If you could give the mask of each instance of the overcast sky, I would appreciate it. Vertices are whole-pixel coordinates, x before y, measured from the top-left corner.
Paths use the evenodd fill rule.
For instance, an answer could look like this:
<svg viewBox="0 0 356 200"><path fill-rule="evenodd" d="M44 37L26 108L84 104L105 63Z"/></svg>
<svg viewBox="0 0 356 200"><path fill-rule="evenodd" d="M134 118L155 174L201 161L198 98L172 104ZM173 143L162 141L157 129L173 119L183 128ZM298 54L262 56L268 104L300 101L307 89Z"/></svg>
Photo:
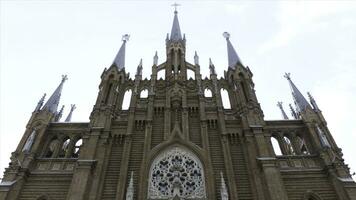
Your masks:
<svg viewBox="0 0 356 200"><path fill-rule="evenodd" d="M201 71L204 77L208 75L208 58L212 58L219 76L223 76L223 71L227 69L227 60L226 43L221 33L228 31L231 35L230 39L243 63L251 69L258 99L261 104L266 119L281 119L281 115L276 105L277 101L283 101L288 114L287 106L292 100L289 85L282 75L288 71L297 86L305 95L308 90L313 94L327 121L330 130L339 146L343 149L344 157L352 172L356 169L355 148L356 134L355 122L356 104L356 1L219 1L199 2L177 1L183 5L178 8L181 31L186 34L187 44L186 61L193 63L194 50L200 57ZM153 52L158 51L159 63L164 62L165 54L165 36L170 31L173 19L173 9L170 1L142 2L122 1L0 1L0 147L0 178L4 168L8 166L10 156L18 144L33 110L43 93L51 94L60 82L62 74L67 74L69 80L65 83L60 104L66 106L63 120L66 116L72 103L78 105L73 115L73 120L78 122L87 121L96 99L102 71L110 66L121 44L121 36L126 33L132 35L126 49L126 70L133 76L140 59L143 59L143 77L149 77L151 71Z"/></svg>

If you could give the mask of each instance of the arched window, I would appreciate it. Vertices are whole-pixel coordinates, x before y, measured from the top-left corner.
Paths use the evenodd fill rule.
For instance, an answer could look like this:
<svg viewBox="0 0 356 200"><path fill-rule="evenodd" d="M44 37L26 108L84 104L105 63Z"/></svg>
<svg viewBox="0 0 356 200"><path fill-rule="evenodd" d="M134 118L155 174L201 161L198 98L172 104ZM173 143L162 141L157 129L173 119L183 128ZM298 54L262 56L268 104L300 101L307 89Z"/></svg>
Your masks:
<svg viewBox="0 0 356 200"><path fill-rule="evenodd" d="M70 140L69 137L66 137L66 139L65 137L61 146L61 148L59 152L58 157L63 158L65 157L67 152L68 152Z"/></svg>
<svg viewBox="0 0 356 200"><path fill-rule="evenodd" d="M132 92L133 91L129 90L125 92L122 104L122 110L127 110L129 109L132 93Z"/></svg>
<svg viewBox="0 0 356 200"><path fill-rule="evenodd" d="M289 152L286 152L290 155L294 155L295 153L295 152L291 143L291 142L288 137L284 136L283 138L285 142L286 148L287 146L287 151Z"/></svg>
<svg viewBox="0 0 356 200"><path fill-rule="evenodd" d="M231 105L229 96L228 92L224 89L221 89L221 96L222 102L224 109L231 109Z"/></svg>
<svg viewBox="0 0 356 200"><path fill-rule="evenodd" d="M204 91L204 96L210 98L212 97L212 91L210 89L206 88Z"/></svg>
<svg viewBox="0 0 356 200"><path fill-rule="evenodd" d="M299 149L300 153L306 155L310 154L305 143L304 139L303 139L299 136L296 137L296 142L298 146L296 147Z"/></svg>
<svg viewBox="0 0 356 200"><path fill-rule="evenodd" d="M173 147L158 155L153 161L149 172L149 176L148 199L174 199L178 197L178 199L206 199L206 194L204 172L203 166L200 160L191 152L179 147Z"/></svg>
<svg viewBox="0 0 356 200"><path fill-rule="evenodd" d="M271 137L271 141L274 152L276 156L282 155L281 149L278 141L275 137Z"/></svg>
<svg viewBox="0 0 356 200"><path fill-rule="evenodd" d="M163 69L159 71L158 70L157 76L157 80L161 79L165 80L165 70Z"/></svg>
<svg viewBox="0 0 356 200"><path fill-rule="evenodd" d="M146 89L142 90L140 94L140 98L147 98L148 96L148 91L149 90Z"/></svg>
<svg viewBox="0 0 356 200"><path fill-rule="evenodd" d="M74 146L72 157L74 158L78 158L80 153L80 149L82 145L83 142L81 138L77 140Z"/></svg>
<svg viewBox="0 0 356 200"><path fill-rule="evenodd" d="M47 158L49 158L53 157L59 145L59 141L58 141L57 137L53 137L51 141L47 147L45 154L46 159Z"/></svg>
<svg viewBox="0 0 356 200"><path fill-rule="evenodd" d="M187 78L188 80L191 79L195 80L195 72L192 70L188 69L187 72Z"/></svg>

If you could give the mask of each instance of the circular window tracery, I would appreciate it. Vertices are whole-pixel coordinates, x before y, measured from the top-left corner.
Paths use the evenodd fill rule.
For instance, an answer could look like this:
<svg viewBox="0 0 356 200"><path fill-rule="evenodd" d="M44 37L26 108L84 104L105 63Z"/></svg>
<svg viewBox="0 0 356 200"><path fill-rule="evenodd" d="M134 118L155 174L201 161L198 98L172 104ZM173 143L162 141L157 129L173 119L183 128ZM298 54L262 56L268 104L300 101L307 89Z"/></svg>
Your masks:
<svg viewBox="0 0 356 200"><path fill-rule="evenodd" d="M158 155L153 162L150 169L149 180L148 199L171 199L175 197L186 199L205 199L206 195L205 187L204 174L202 165L199 159L195 155L188 151L184 149L178 147L174 147Z"/></svg>

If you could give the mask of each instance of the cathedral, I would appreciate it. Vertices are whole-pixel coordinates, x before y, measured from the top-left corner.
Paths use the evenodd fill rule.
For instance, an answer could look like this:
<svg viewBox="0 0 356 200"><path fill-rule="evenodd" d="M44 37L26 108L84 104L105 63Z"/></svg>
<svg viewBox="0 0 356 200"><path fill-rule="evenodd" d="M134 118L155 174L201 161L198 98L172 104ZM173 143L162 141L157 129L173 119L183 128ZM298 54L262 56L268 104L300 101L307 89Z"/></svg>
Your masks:
<svg viewBox="0 0 356 200"><path fill-rule="evenodd" d="M142 61L138 67L133 79L125 70L125 53L129 35L123 35L122 44L111 66L103 70L97 98L89 118L89 122L71 122L72 112L76 109L73 104L69 115L62 119L63 108L58 108L63 86L68 76L63 76L59 85L48 99L43 96L36 105L25 131L16 149L11 155L11 161L5 171L3 180L0 184L0 200L191 200L356 200L356 184L351 177L349 169L344 161L342 151L335 142L320 109L315 100L309 93L307 99L298 89L288 72L285 77L290 86L295 105L288 105L294 119L289 119L279 101L278 105L284 118L283 120L264 120L264 115L254 90L253 75L249 67L242 63L230 40L230 34L226 32L222 35L226 38L228 65L222 78L218 78L212 60L208 66L200 66L198 53L194 57L194 64L186 60L186 40L180 29L177 10L175 10L171 32L166 39L166 59L160 63L157 54L153 57L152 71L149 79L142 79ZM202 78L201 67L210 67L210 78ZM188 78L188 72L194 72L194 78ZM127 101L129 106L122 105Z"/></svg>

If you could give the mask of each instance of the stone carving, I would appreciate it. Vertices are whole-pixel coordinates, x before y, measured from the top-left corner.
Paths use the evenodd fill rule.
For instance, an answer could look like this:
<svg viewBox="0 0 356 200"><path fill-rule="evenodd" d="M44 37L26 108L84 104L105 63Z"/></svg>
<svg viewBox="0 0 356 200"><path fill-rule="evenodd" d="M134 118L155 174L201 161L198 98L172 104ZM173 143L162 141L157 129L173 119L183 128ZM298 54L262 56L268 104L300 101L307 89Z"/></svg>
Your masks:
<svg viewBox="0 0 356 200"><path fill-rule="evenodd" d="M203 169L202 165L199 159L193 154L183 149L178 147L174 147L160 154L153 162L150 171L149 178L148 199L206 199L206 194L205 185Z"/></svg>

